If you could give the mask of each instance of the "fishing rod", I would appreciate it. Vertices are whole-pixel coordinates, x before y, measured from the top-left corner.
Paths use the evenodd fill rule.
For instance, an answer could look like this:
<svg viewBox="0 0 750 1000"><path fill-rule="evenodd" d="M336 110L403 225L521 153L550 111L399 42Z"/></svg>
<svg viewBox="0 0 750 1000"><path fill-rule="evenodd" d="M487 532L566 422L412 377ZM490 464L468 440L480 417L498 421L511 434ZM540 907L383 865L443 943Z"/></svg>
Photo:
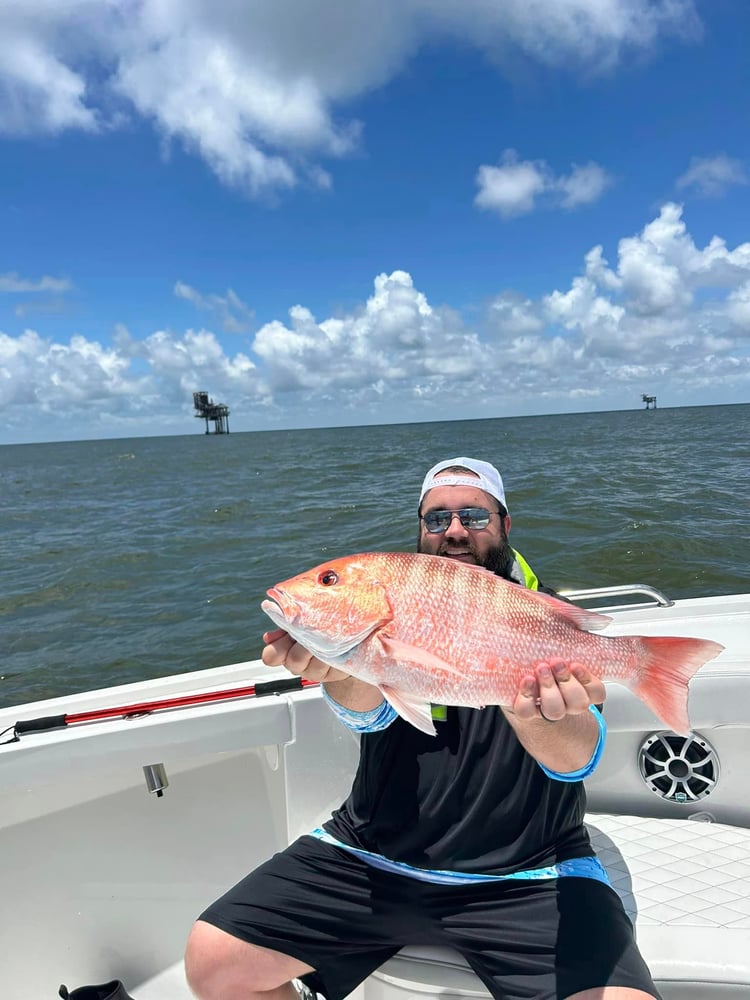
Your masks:
<svg viewBox="0 0 750 1000"><path fill-rule="evenodd" d="M319 682L296 677L268 681L237 688L193 694L128 705L115 706L78 713L68 713L19 721L4 731L13 730L14 735L8 742L15 742L23 735L61 729L77 724L101 721L110 719L138 717L165 710L194 706L233 699L273 695L318 686Z"/></svg>

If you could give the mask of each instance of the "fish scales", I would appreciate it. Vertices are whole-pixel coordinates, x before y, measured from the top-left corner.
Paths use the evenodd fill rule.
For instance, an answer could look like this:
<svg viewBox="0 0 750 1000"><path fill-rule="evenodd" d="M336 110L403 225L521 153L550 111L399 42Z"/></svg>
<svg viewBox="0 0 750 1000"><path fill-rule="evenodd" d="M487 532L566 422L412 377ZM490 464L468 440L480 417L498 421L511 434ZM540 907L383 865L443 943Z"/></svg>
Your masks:
<svg viewBox="0 0 750 1000"><path fill-rule="evenodd" d="M456 569L454 586L440 586L445 576L442 563L414 561L409 563L404 588L391 595L397 636L418 646L437 649L448 662L462 662L464 669L460 676L418 664L383 663L375 646L370 668L373 678L392 683L408 683L414 692L433 700L450 698L452 703L475 707L481 704L511 704L521 680L539 662L551 658L574 658L588 666L602 668L587 640L590 634L568 626L563 620L552 618L538 605L514 599L518 587L497 588L495 575L479 572L464 572L458 563L449 564ZM415 589L426 595L426 600L417 602L409 596ZM548 623L545 629L538 628L547 617ZM617 651L613 649L613 660L617 661Z"/></svg>

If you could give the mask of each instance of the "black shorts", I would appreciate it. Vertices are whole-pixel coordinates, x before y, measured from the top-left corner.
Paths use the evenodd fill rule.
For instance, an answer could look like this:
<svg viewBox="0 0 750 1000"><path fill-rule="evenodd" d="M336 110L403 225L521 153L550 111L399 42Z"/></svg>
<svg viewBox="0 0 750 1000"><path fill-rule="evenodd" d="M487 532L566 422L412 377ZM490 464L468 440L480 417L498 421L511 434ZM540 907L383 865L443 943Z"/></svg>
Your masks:
<svg viewBox="0 0 750 1000"><path fill-rule="evenodd" d="M509 1000L562 1000L581 990L608 985L636 988L660 997L635 943L632 926L615 891L599 881L578 877L440 886L373 868L354 855L306 835L247 876L201 915L203 920L240 939L290 955L317 970L303 979L329 1000L341 1000L405 944L449 947L461 953L495 999Z"/></svg>

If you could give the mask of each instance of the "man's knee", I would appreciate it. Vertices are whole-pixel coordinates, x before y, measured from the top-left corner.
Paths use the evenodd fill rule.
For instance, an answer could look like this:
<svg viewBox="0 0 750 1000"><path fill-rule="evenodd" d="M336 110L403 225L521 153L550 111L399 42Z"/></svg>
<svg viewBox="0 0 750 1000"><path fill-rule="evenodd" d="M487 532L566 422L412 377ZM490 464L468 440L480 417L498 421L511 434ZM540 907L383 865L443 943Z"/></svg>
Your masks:
<svg viewBox="0 0 750 1000"><path fill-rule="evenodd" d="M198 1000L209 1000L218 995L222 970L225 966L224 958L227 958L228 943L222 939L228 936L211 925L199 920L194 925L189 936L185 953L185 971L188 984Z"/></svg>
<svg viewBox="0 0 750 1000"><path fill-rule="evenodd" d="M227 997L252 996L257 993L273 993L279 989L279 997L288 993L283 988L290 980L311 971L310 967L288 956L263 947L247 943L199 919L191 930L185 953L185 970L188 984L198 1000L223 1000ZM290 986L290 995L295 995Z"/></svg>

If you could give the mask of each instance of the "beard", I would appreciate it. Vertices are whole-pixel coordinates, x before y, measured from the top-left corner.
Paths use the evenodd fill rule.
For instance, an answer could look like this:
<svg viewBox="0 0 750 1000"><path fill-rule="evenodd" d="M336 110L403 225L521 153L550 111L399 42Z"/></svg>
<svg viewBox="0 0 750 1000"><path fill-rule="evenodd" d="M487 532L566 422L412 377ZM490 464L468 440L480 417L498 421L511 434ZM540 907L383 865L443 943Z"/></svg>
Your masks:
<svg viewBox="0 0 750 1000"><path fill-rule="evenodd" d="M495 574L508 580L512 580L511 573L514 561L514 554L509 544L507 534L502 529L502 536L498 544L489 550L483 558L480 557L470 539L464 544L474 557L477 563ZM435 554L444 556L451 545L447 542L443 542ZM417 541L417 552L424 552L425 550L422 544L422 537L420 532Z"/></svg>
<svg viewBox="0 0 750 1000"><path fill-rule="evenodd" d="M507 536L504 537L500 544L489 551L482 564L487 569L499 576L510 581L511 578L511 572L514 560L514 554L507 540Z"/></svg>

